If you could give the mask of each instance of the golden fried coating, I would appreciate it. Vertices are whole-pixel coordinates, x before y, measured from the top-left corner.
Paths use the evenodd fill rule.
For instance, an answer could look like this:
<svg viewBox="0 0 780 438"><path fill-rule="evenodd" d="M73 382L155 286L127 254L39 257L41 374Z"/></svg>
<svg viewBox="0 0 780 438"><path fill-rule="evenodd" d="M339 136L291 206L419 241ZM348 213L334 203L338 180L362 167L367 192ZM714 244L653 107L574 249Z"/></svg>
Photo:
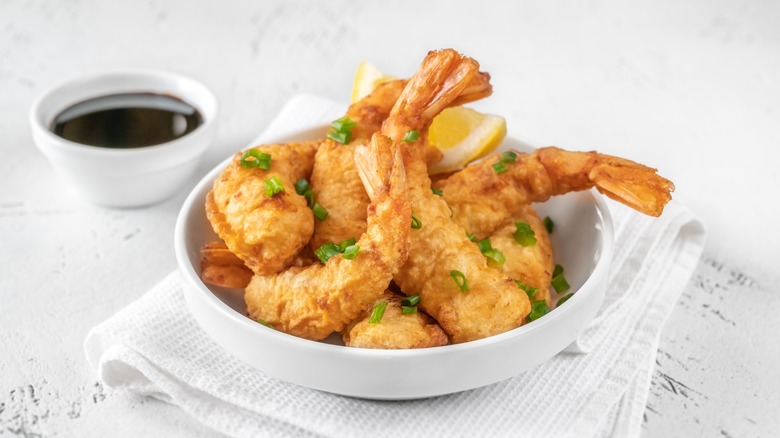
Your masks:
<svg viewBox="0 0 780 438"><path fill-rule="evenodd" d="M347 259L341 254L333 256L324 264L316 263L305 268L293 267L274 275L255 275L246 289L245 298L249 315L253 319L270 324L277 329L293 335L319 341L335 331L341 331L354 320L386 290L392 278L406 259L408 252L411 208L407 200L406 178L402 158L397 146L389 139L377 134L372 139L370 153L361 148L360 169L369 186L368 191L372 201L369 206L366 231L357 242L359 250L355 259Z"/></svg>
<svg viewBox="0 0 780 438"><path fill-rule="evenodd" d="M530 303L525 293L510 279L497 270L488 267L485 258L477 247L467 238L464 230L452 221L450 209L441 197L433 194L424 159L424 134L417 143L404 143L404 158L409 184L409 199L412 204L412 212L420 225L411 231L409 258L395 277L395 281L405 294L419 294L421 309L436 319L454 343L480 339L519 327L530 310ZM433 117L460 93L473 75L477 73L478 63L450 50L429 53L419 70L410 81L382 129L383 133L395 139L402 138L409 129L418 129L423 134ZM461 287L455 278L461 279Z"/></svg>
<svg viewBox="0 0 780 438"><path fill-rule="evenodd" d="M386 291L383 295L365 311L363 315L354 321L344 330L342 337L345 344L350 347L382 349L400 349L423 348L442 346L448 343L447 335L436 322L427 315L419 311L413 314L404 314L402 310L402 297L390 291ZM371 323L370 320L374 307L382 301L388 302L380 323Z"/></svg>
<svg viewBox="0 0 780 438"><path fill-rule="evenodd" d="M244 262L229 250L223 241L213 241L206 244L201 250L201 279L206 283L221 287L232 288L245 288L254 273L245 266Z"/></svg>
<svg viewBox="0 0 780 438"><path fill-rule="evenodd" d="M505 164L507 170L498 174L492 166L500 161L501 154L497 153L479 163L469 166L446 179L437 182L435 186L442 191L445 199L452 209L457 223L481 239L488 236L502 224L517 214L527 205L533 202L544 202L552 196L595 187L603 194L643 213L653 216L659 216L670 199L674 186L672 182L658 175L655 169L624 159L594 152L572 152L553 147L544 147L529 154L517 153L516 162Z"/></svg>
<svg viewBox="0 0 780 438"><path fill-rule="evenodd" d="M283 145L257 146L258 151L271 155L271 169L245 168L240 165L242 152L238 153L217 179L206 200L206 212L213 229L226 244L230 251L240 258L255 274L273 274L291 265L297 252L307 244L313 231L314 218L305 198L296 193L294 184L297 180L308 176L312 170L314 155L321 140ZM283 192L270 196L266 194L266 181L276 177L284 187Z"/></svg>
<svg viewBox="0 0 780 438"><path fill-rule="evenodd" d="M542 221L531 206L526 206L520 213L504 225L499 227L490 237L492 247L502 252L505 258L505 263L498 268L507 276L539 290L533 295L532 301L544 299L549 307L551 305L550 294L550 285L554 264L550 237ZM529 246L522 246L514 238L518 221L529 224L535 235L536 243Z"/></svg>

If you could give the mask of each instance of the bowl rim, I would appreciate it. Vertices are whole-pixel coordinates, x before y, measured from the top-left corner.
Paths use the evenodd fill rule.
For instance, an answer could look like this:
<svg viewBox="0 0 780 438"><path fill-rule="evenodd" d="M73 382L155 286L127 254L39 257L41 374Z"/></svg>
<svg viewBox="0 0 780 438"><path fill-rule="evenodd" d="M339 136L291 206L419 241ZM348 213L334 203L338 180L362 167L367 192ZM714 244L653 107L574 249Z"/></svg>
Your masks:
<svg viewBox="0 0 780 438"><path fill-rule="evenodd" d="M193 265L188 261L185 226L188 217L196 207L195 202L232 158L232 153L228 158L219 163L205 174L193 188L184 201L177 217L174 233L174 249L178 267L178 271L186 283L184 293L195 293L209 304L217 313L256 335L274 341L287 343L292 347L308 349L314 353L333 354L372 359L396 359L408 356L423 357L434 357L465 352L470 352L496 346L515 338L529 336L571 313L576 311L580 303L596 292L598 279L608 275L614 248L614 226L610 211L602 195L594 189L588 191L592 198L602 225L601 234L601 251L593 270L582 285L567 302L567 306L555 310L530 324L526 324L506 332L481 339L462 343L418 349L381 349L353 348L296 337L256 323L233 309L219 299L201 280ZM325 125L317 124L286 132L263 142L263 144L284 143ZM520 136L509 135L503 140L514 140L533 149L539 148L538 144Z"/></svg>
<svg viewBox="0 0 780 438"><path fill-rule="evenodd" d="M46 139L46 147L57 148L63 151L91 157L110 157L154 154L162 150L177 148L190 142L193 138L205 135L216 125L219 113L219 102L213 91L201 82L193 78L179 73L160 70L138 68L97 72L66 79L45 90L35 98L28 113L28 120L34 131ZM48 101L72 88L85 87L96 81L118 78L130 78L138 81L157 80L187 83L204 94L197 104L190 96L179 95L170 90L159 93L176 97L195 107L203 115L203 122L191 132L174 140L154 145L135 148L108 148L78 143L68 140L53 133L43 119L42 109ZM141 92L148 88L140 84L122 87L123 91L96 94L86 93L54 112L59 113L71 106L85 100L122 92L133 92L127 89L136 89ZM208 114L204 108L209 108Z"/></svg>

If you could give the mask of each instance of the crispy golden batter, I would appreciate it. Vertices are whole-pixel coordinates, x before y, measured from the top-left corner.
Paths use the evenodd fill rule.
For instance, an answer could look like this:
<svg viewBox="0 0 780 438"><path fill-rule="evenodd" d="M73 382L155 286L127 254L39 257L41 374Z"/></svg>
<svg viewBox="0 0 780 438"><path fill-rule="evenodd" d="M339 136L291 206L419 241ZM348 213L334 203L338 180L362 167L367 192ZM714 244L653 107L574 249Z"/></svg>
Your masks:
<svg viewBox="0 0 780 438"><path fill-rule="evenodd" d="M409 258L394 279L405 294L419 294L421 309L436 319L454 343L469 341L501 333L520 326L531 309L528 297L513 281L497 270L488 267L485 258L474 244L468 240L464 230L452 221L450 209L441 197L433 194L424 159L424 134L418 143L404 143L405 163L409 184L409 196L413 214L419 220L421 227L411 230ZM423 134L435 115L462 92L478 68L477 62L450 50L429 53L418 71L409 83L382 129L383 133L395 139L402 138L409 129L418 129ZM461 291L452 276L455 271L464 274L469 289Z"/></svg>
<svg viewBox="0 0 780 438"><path fill-rule="evenodd" d="M244 262L229 250L223 241L215 241L209 242L201 249L201 279L206 283L221 287L234 288L245 288L254 273L245 266Z"/></svg>
<svg viewBox="0 0 780 438"><path fill-rule="evenodd" d="M408 82L407 80L396 80L381 84L372 93L350 106L346 115L357 125L352 131L352 141L346 146L328 139L317 152L311 181L312 189L318 203L328 210L329 216L325 221L316 221L311 247L315 249L326 243L337 242L361 235L366 229L366 210L369 200L359 179L352 159L355 146L365 143L371 136L381 128ZM460 105L486 97L492 93L489 74L480 72L471 76L468 84L461 89L461 94L451 101L446 106ZM426 147L425 161L431 165L441 159L441 152L433 147ZM420 123L412 121L411 126L416 126ZM444 108L439 108L435 111L436 115ZM395 139L400 141L403 137Z"/></svg>
<svg viewBox="0 0 780 438"><path fill-rule="evenodd" d="M386 291L383 295L356 320L345 329L342 336L345 345L350 347L384 349L400 349L423 348L442 346L448 343L447 335L436 322L427 315L419 311L414 314L403 314L402 307L402 297L390 291ZM369 322L374 306L383 301L388 303L380 323L373 323Z"/></svg>
<svg viewBox="0 0 780 438"><path fill-rule="evenodd" d="M658 175L655 169L624 159L594 152L572 152L553 147L544 147L529 154L517 153L517 162L506 164L507 171L497 174L492 166L500 160L500 154L495 154L479 163L469 166L446 179L437 182L436 187L442 190L444 198L453 210L454 217L457 223L481 239L488 236L502 224L517 214L527 205L533 202L544 202L552 196L595 187L603 194L643 213L653 216L659 216L670 199L674 186L672 182Z"/></svg>
<svg viewBox="0 0 780 438"><path fill-rule="evenodd" d="M550 237L542 221L531 206L526 206L522 211L506 224L498 228L490 237L492 247L502 252L505 258L505 263L499 269L507 276L539 290L533 297L533 301L544 299L550 307L551 303L550 296L550 285L554 264ZM523 246L517 243L514 237L518 220L529 224L535 235L536 243L531 246Z"/></svg>
<svg viewBox="0 0 780 438"><path fill-rule="evenodd" d="M247 267L257 274L269 274L278 272L291 264L299 250L307 244L312 234L314 218L305 198L297 194L293 184L299 179L308 176L313 166L313 158L320 140L286 145L259 146L260 151L271 155L271 170L240 167L241 152L237 153L232 161L219 176L206 198L206 214L214 230L234 254L244 261ZM273 196L267 196L264 181L276 176L284 186L284 191Z"/></svg>
<svg viewBox="0 0 780 438"><path fill-rule="evenodd" d="M397 146L389 139L377 134L372 139L370 151L360 150L359 165L368 185L367 189L372 200L368 210L368 227L357 243L360 249L355 259L347 260L340 254L331 258L324 264L316 263L305 268L293 267L278 274L265 276L255 275L246 289L245 299L250 317L270 324L277 329L293 335L315 340L323 339L335 331L341 331L354 320L385 291L394 275L406 259L408 252L408 240L411 209L408 200L403 161Z"/></svg>

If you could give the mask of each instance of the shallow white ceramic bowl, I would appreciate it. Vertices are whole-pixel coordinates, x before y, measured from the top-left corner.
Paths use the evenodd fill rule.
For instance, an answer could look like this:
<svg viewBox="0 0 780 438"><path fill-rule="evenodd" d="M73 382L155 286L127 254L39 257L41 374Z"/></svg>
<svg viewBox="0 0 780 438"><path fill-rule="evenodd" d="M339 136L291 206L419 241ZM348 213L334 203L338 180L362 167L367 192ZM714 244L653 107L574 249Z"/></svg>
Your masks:
<svg viewBox="0 0 780 438"><path fill-rule="evenodd" d="M206 175L193 190L180 211L175 232L175 250L189 309L206 333L226 350L256 369L274 377L307 387L348 396L377 399L414 399L445 394L476 388L509 378L540 364L561 351L573 342L595 315L603 300L613 245L612 221L604 201L593 191L568 194L536 206L540 216L550 215L556 223L552 239L556 261L565 267L567 279L576 293L564 305L532 323L493 337L461 344L419 350L375 350L343 347L332 336L329 343L305 340L270 329L246 317L242 290L231 290L206 285L199 279L200 249L203 244L216 238L205 216L204 200L215 179L228 162L229 158ZM326 128L316 127L268 143L283 143L318 138ZM530 143L508 137L501 147L527 151L534 149Z"/></svg>
<svg viewBox="0 0 780 438"><path fill-rule="evenodd" d="M165 199L177 191L195 171L203 154L212 142L216 132L217 100L210 90L195 80L173 73L139 70L122 72L96 74L63 83L42 94L32 105L29 116L34 141L42 153L49 159L53 168L69 182L76 192L88 200L103 205L119 207L132 207L146 205ZM78 144L58 136L50 130L55 117L68 107L88 99L114 94L135 92L173 95L193 106L203 115L203 123L192 132L178 139L158 145L131 149L114 149Z"/></svg>

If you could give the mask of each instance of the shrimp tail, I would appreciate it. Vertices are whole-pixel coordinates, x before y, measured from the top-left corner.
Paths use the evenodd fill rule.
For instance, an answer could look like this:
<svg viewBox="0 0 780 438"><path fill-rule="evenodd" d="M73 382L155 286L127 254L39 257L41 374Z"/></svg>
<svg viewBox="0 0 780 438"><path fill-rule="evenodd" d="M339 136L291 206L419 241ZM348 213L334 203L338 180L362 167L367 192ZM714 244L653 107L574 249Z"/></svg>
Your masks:
<svg viewBox="0 0 780 438"><path fill-rule="evenodd" d="M629 160L594 152L570 152L552 147L539 149L539 158L557 188L554 192L561 193L595 186L599 192L642 213L656 217L661 215L665 206L671 200L671 193L675 188L673 183L657 174L657 170Z"/></svg>
<svg viewBox="0 0 780 438"><path fill-rule="evenodd" d="M402 194L406 192L406 174L400 148L390 139L376 132L372 138L368 146L363 145L356 147L354 154L354 161L365 190L372 202L377 202L382 194L387 193L392 190L395 194Z"/></svg>

